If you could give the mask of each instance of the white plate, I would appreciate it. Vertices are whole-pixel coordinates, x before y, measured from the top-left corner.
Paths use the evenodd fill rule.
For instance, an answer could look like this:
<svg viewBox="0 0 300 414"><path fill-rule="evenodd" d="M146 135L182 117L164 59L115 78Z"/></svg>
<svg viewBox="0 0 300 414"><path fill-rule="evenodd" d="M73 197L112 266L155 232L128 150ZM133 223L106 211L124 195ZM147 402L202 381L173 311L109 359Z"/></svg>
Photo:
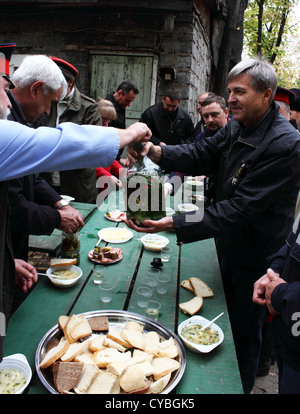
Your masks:
<svg viewBox="0 0 300 414"><path fill-rule="evenodd" d="M133 236L133 232L132 232L125 227L128 236L125 238L122 237L118 238L118 233L124 228L112 227L111 228L107 228L101 229L98 233L98 237L105 241L109 243L124 243L130 240Z"/></svg>
<svg viewBox="0 0 300 414"><path fill-rule="evenodd" d="M51 275L53 271L57 271L58 269L59 268L51 268L51 267L47 269L46 274L47 274L49 279L55 286L63 288L74 286L82 275L82 271L78 266L72 265L71 267L67 266L60 268L59 269L65 269L70 268L70 269L75 271L78 273L78 277L73 278L69 279L61 279L55 275Z"/></svg>
<svg viewBox="0 0 300 414"><path fill-rule="evenodd" d="M26 381L25 385L16 392L15 394L22 394L28 385L31 380L32 376L32 373L31 368L25 356L25 355L17 353L3 358L2 362L0 364L0 370L3 369L14 369L22 371L24 373Z"/></svg>
<svg viewBox="0 0 300 414"><path fill-rule="evenodd" d="M169 243L169 241L166 237L155 234L146 234L140 239L147 250L154 251L159 251Z"/></svg>
<svg viewBox="0 0 300 414"><path fill-rule="evenodd" d="M214 323L210 327L214 329L219 333L220 340L216 343L211 345L198 345L191 342L184 338L181 333L183 328L187 325L190 324L199 324L203 326L210 321L209 320L200 316L194 316L184 321L179 325L178 330L178 334L186 346L191 350L198 353L207 353L211 352L211 351L222 343L224 339L224 334L220 327Z"/></svg>
<svg viewBox="0 0 300 414"><path fill-rule="evenodd" d="M105 265L109 265L119 262L122 258L122 254L121 257L115 260L107 261L109 262L103 261L102 261L93 257L93 253L94 249L92 249L88 254L88 258L92 261L99 264Z"/></svg>
<svg viewBox="0 0 300 414"><path fill-rule="evenodd" d="M67 195L61 195L61 198L67 201L72 202L70 201L75 201L75 198Z"/></svg>

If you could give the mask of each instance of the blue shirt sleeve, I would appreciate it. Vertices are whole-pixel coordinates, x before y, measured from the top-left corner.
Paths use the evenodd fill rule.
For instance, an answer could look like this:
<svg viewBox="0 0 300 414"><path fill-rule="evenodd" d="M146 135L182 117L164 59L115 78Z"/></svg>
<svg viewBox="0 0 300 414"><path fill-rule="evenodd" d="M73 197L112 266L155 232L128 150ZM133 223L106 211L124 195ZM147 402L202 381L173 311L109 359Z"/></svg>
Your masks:
<svg viewBox="0 0 300 414"><path fill-rule="evenodd" d="M8 180L22 176L43 171L56 171L69 170L77 168L109 167L118 155L120 142L118 133L116 129L91 125L79 125L72 123L64 123L59 125L55 128L43 127L33 129L12 121L0 120L1 141L0 150L0 181Z"/></svg>

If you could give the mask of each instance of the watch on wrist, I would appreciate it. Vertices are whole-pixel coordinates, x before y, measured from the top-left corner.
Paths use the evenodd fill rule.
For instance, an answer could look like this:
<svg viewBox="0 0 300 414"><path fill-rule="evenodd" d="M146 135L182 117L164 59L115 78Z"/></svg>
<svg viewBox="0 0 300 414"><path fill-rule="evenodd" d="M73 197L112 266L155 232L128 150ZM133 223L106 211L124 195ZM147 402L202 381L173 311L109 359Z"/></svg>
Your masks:
<svg viewBox="0 0 300 414"><path fill-rule="evenodd" d="M66 199L61 199L57 204L55 207L56 209L60 209L65 206L69 205L69 201L65 200Z"/></svg>

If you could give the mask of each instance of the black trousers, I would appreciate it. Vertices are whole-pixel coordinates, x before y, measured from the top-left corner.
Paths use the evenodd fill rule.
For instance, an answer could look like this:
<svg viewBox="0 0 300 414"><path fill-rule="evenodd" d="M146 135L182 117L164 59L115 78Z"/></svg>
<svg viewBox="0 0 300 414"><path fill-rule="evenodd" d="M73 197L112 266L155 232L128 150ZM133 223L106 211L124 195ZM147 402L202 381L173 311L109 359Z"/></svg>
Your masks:
<svg viewBox="0 0 300 414"><path fill-rule="evenodd" d="M225 259L221 259L220 265L223 283L235 346L244 392L248 394L252 391L254 384L258 366L261 351L262 339L262 329L267 317L267 308L256 304L252 301L253 289L253 284L266 272L237 266Z"/></svg>

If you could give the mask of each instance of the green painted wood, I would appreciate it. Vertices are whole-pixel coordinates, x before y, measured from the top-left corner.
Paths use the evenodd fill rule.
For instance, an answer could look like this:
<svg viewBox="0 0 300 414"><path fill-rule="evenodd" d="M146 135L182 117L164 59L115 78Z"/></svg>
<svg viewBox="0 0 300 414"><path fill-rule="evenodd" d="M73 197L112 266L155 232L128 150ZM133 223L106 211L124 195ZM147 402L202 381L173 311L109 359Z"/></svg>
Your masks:
<svg viewBox="0 0 300 414"><path fill-rule="evenodd" d="M137 85L140 91L130 106L126 111L126 122L127 126L134 122L139 120L142 112L150 106L151 98L152 75L153 57L151 56L125 55L106 55L101 54L97 55L92 55L91 78L91 96L97 99L100 97L105 98L108 93L115 91L121 82L127 79L132 79Z"/></svg>
<svg viewBox="0 0 300 414"><path fill-rule="evenodd" d="M210 320L222 312L225 314L216 322L224 332L224 342L217 348L208 354L199 354L186 349L188 363L187 364L184 378L176 388L176 392L180 394L188 393L203 394L235 394L243 393L231 330L223 288L215 247L214 240L210 239L181 246L180 282L193 276L198 277L210 286L214 293L214 297L204 299L203 305L198 314ZM180 286L179 291L179 301L184 302L192 298L193 294ZM180 323L189 317L179 310L178 319L178 323Z"/></svg>

